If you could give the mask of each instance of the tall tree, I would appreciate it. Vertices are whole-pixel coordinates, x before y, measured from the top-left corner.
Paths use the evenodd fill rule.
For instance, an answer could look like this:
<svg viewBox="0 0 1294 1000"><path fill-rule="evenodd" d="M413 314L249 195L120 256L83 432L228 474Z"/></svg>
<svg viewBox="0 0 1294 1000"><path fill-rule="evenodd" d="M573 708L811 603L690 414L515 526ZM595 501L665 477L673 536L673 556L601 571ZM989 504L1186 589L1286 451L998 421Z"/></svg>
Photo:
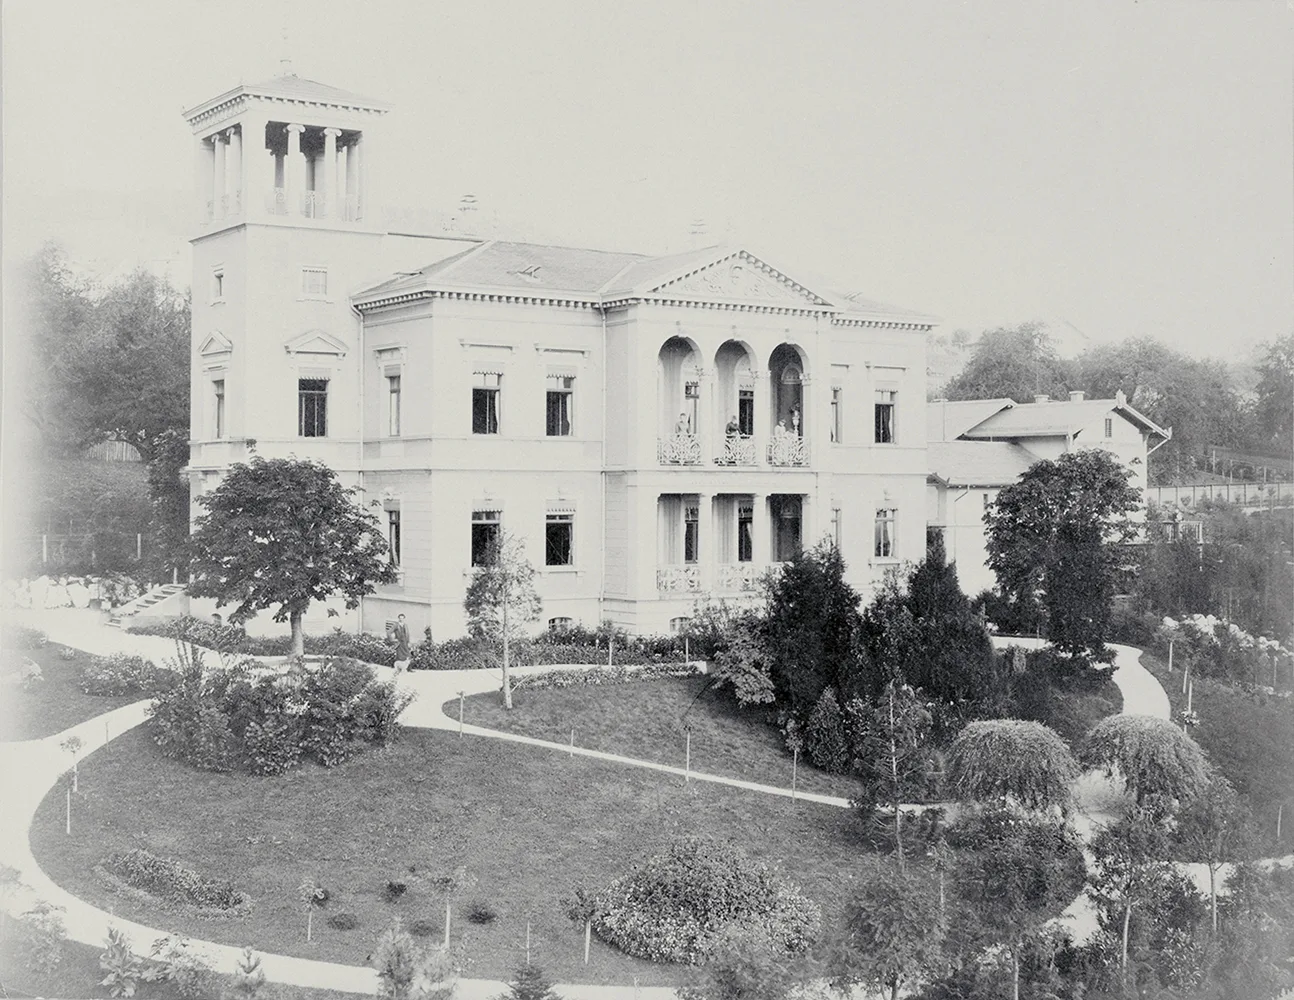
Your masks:
<svg viewBox="0 0 1294 1000"><path fill-rule="evenodd" d="M1172 864L1163 860L1167 843L1167 832L1159 818L1146 809L1134 807L1112 824L1100 830L1090 845L1095 864L1091 881L1091 895L1103 912L1100 918L1106 930L1117 936L1120 943L1120 967L1126 975L1133 911L1151 902L1172 875Z"/></svg>
<svg viewBox="0 0 1294 1000"><path fill-rule="evenodd" d="M493 539L487 550L483 565L477 568L468 587L464 602L470 635L503 644L503 689L505 708L513 708L510 669L511 643L525 634L528 625L538 619L543 605L534 587L535 570L524 554L524 543L514 535L500 534Z"/></svg>
<svg viewBox="0 0 1294 1000"><path fill-rule="evenodd" d="M1255 448L1289 458L1294 447L1294 333L1265 345L1265 352L1259 364L1259 380L1253 412L1251 443Z"/></svg>
<svg viewBox="0 0 1294 1000"><path fill-rule="evenodd" d="M826 542L799 554L771 579L768 588L768 609L763 631L765 651L778 700L802 718L808 715L827 686L834 686L845 700L853 692L857 669L854 639L859 620L859 595L844 579L844 560L834 545Z"/></svg>
<svg viewBox="0 0 1294 1000"><path fill-rule="evenodd" d="M1208 870L1211 925L1215 935L1218 930L1218 912L1217 873L1222 864L1244 860L1253 839L1252 828L1247 806L1224 777L1215 776L1195 798L1188 802L1178 815L1174 838L1184 853L1183 859L1203 863Z"/></svg>
<svg viewBox="0 0 1294 1000"><path fill-rule="evenodd" d="M1129 471L1108 452L1086 449L1035 463L1017 482L1001 490L986 512L988 563L997 576L999 590L1012 601L1028 606L1041 605L1046 636L1058 648L1070 654L1100 658L1109 657L1104 643L1110 628L1110 608L1120 543L1128 541L1135 529L1128 515L1140 505L1139 493L1128 484Z"/></svg>
<svg viewBox="0 0 1294 1000"><path fill-rule="evenodd" d="M919 796L927 784L931 761L929 741L932 720L930 712L915 690L897 680L891 680L873 705L854 698L847 707L847 728L850 736L853 765L860 778L860 792L855 804L870 820L881 804L891 812L895 850L899 865L904 866L902 831L902 804Z"/></svg>
<svg viewBox="0 0 1294 1000"><path fill-rule="evenodd" d="M197 520L191 540L193 581L188 591L195 596L215 598L220 605L236 604L228 619L235 623L246 621L262 610L277 608L273 620L291 622L293 656L304 654L303 618L311 603L339 593L351 609L378 584L394 582L396 572L376 518L357 504L358 489L342 487L331 469L320 462L256 457L250 464L234 464L218 487L196 499L204 511Z"/></svg>
<svg viewBox="0 0 1294 1000"><path fill-rule="evenodd" d="M1059 357L1044 323L1033 321L1014 327L1001 327L985 331L975 344L971 358L961 373L951 379L942 394L952 400L1010 398L1020 402L1030 402L1036 394L1062 396L1071 377L1069 364Z"/></svg>

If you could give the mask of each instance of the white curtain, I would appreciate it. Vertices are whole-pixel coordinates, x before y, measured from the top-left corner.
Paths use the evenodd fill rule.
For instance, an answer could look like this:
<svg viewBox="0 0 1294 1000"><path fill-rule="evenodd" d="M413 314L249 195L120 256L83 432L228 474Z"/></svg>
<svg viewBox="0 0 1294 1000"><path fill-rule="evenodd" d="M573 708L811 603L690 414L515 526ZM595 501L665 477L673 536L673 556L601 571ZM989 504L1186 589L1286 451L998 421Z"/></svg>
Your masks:
<svg viewBox="0 0 1294 1000"><path fill-rule="evenodd" d="M658 564L663 565L676 565L682 561L682 540L683 520L682 497L678 495L661 495L658 500Z"/></svg>

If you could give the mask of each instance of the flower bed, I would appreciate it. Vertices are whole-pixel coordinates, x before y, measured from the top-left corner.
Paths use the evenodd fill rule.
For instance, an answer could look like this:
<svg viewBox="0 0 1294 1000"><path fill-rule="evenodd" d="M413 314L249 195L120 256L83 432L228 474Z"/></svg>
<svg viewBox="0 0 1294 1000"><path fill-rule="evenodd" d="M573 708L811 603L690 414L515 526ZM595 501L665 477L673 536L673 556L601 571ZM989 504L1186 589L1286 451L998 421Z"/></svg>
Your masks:
<svg viewBox="0 0 1294 1000"><path fill-rule="evenodd" d="M172 860L158 857L146 850L137 848L108 857L95 868L95 875L106 887L137 902L161 906L165 909L180 909L195 916L220 919L245 916L251 908L251 898L245 893L237 891L230 880L208 878Z"/></svg>

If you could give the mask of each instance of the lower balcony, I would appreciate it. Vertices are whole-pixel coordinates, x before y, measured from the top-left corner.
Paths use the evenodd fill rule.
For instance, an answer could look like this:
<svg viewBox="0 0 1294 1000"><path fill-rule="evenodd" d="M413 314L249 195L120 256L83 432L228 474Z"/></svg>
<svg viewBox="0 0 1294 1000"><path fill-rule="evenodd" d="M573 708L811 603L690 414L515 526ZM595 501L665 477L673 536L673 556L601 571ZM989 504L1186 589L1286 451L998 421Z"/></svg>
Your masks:
<svg viewBox="0 0 1294 1000"><path fill-rule="evenodd" d="M700 440L696 435L680 432L658 439L658 462L662 465L701 465L702 453Z"/></svg>
<svg viewBox="0 0 1294 1000"><path fill-rule="evenodd" d="M715 588L716 592L723 594L747 593L756 591L764 568L749 562L731 564L722 564L716 567Z"/></svg>
<svg viewBox="0 0 1294 1000"><path fill-rule="evenodd" d="M701 590L700 567L695 564L683 564L657 567L657 590L663 594L699 594Z"/></svg>

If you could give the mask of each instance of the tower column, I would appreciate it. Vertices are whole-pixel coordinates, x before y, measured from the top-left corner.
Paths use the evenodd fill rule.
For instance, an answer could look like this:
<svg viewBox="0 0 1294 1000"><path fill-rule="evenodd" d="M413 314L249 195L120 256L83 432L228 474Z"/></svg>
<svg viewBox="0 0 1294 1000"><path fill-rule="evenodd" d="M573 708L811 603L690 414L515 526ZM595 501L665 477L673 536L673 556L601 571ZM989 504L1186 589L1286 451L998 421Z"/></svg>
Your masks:
<svg viewBox="0 0 1294 1000"><path fill-rule="evenodd" d="M227 138L222 132L212 136L214 155L213 192L213 218L220 219L226 215L226 164Z"/></svg>
<svg viewBox="0 0 1294 1000"><path fill-rule="evenodd" d="M213 145L203 138L198 138L195 145L196 155L196 178L199 222L206 224L212 220L214 211L213 197L214 183L214 166Z"/></svg>
<svg viewBox="0 0 1294 1000"><path fill-rule="evenodd" d="M364 219L368 206L368 174L369 148L370 140L367 134L362 134L351 148L348 164L354 164L356 208L355 215L356 220Z"/></svg>
<svg viewBox="0 0 1294 1000"><path fill-rule="evenodd" d="M337 139L341 134L341 130L336 128L325 128L323 132L324 138L322 211L324 215L336 218L343 218L337 182Z"/></svg>
<svg viewBox="0 0 1294 1000"><path fill-rule="evenodd" d="M305 126L292 122L285 127L288 139L288 147L284 163L284 182L286 209L288 215L299 215L303 213L306 184L306 164L300 141Z"/></svg>
<svg viewBox="0 0 1294 1000"><path fill-rule="evenodd" d="M339 155L343 156L345 184L345 205L343 217L349 221L357 220L358 172L357 145L353 142L343 147Z"/></svg>
<svg viewBox="0 0 1294 1000"><path fill-rule="evenodd" d="M229 194L228 215L235 216L241 214L243 197L242 185L243 171L243 148L241 126L228 129L228 148L227 183Z"/></svg>

